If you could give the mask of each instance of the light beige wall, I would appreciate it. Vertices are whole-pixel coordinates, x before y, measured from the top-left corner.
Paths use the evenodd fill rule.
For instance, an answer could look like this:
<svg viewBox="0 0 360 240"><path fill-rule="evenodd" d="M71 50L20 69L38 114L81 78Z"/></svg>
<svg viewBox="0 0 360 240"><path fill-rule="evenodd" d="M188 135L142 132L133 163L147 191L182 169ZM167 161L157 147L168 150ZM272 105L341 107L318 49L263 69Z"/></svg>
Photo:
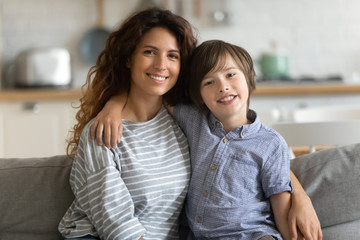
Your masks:
<svg viewBox="0 0 360 240"><path fill-rule="evenodd" d="M356 71L360 73L360 0L354 0L248 0L183 0L183 15L198 28L201 41L216 38L232 42L246 48L255 59L264 51L268 50L270 41L276 41L280 47L285 49L289 54L290 72L293 76L304 75L323 75L340 73L346 78ZM75 85L79 86L83 84L89 66L81 60L79 52L79 43L84 33L96 24L95 0L0 0L3 51L2 55L4 70L10 65L19 51L31 47L42 47L55 46L66 47L72 54L74 66ZM137 8L140 1L128 0L105 0L105 23L110 28L114 28L130 13ZM212 25L211 14L215 8L220 8L230 15L229 24ZM199 2L201 6L200 16L196 16L191 9L194 2ZM174 0L158 0L157 2L168 2L174 10Z"/></svg>

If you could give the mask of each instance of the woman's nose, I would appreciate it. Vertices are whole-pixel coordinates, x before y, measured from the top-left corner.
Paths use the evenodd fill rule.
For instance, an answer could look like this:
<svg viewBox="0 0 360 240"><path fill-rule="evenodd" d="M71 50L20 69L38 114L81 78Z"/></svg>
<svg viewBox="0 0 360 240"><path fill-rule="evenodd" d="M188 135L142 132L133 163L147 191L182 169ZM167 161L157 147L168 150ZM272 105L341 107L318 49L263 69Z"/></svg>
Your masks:
<svg viewBox="0 0 360 240"><path fill-rule="evenodd" d="M162 56L158 56L155 60L154 64L154 68L157 69L161 70L165 70L166 66L166 58Z"/></svg>

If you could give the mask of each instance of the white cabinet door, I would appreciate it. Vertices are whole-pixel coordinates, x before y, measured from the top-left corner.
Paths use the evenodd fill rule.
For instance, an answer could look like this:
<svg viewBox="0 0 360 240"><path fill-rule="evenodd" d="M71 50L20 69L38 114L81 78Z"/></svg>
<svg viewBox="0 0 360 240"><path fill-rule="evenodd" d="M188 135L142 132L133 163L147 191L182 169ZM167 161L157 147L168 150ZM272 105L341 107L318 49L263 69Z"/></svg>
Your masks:
<svg viewBox="0 0 360 240"><path fill-rule="evenodd" d="M0 157L44 157L66 153L66 140L68 132L75 122L75 111L72 107L70 101L59 101L54 102L22 102L0 103Z"/></svg>

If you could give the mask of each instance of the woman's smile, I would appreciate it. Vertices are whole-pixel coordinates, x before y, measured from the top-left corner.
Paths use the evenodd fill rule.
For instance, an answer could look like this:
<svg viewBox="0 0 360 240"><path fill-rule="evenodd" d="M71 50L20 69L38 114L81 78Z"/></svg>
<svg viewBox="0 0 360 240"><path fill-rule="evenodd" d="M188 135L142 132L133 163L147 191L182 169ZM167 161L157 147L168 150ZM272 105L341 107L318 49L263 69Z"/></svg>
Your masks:
<svg viewBox="0 0 360 240"><path fill-rule="evenodd" d="M149 77L157 82L162 83L167 79L169 78L165 76L156 75L152 74L147 74Z"/></svg>

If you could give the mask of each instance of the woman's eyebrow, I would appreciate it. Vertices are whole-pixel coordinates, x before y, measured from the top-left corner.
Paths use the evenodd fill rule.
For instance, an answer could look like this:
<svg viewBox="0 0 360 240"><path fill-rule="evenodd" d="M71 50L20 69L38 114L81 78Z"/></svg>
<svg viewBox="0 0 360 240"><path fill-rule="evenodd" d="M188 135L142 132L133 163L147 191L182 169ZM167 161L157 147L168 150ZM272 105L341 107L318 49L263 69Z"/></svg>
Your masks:
<svg viewBox="0 0 360 240"><path fill-rule="evenodd" d="M150 48L155 50L159 50L159 48L151 45L146 45L142 47L145 48ZM172 49L168 51L170 52L174 52L178 53L181 51L177 49Z"/></svg>

